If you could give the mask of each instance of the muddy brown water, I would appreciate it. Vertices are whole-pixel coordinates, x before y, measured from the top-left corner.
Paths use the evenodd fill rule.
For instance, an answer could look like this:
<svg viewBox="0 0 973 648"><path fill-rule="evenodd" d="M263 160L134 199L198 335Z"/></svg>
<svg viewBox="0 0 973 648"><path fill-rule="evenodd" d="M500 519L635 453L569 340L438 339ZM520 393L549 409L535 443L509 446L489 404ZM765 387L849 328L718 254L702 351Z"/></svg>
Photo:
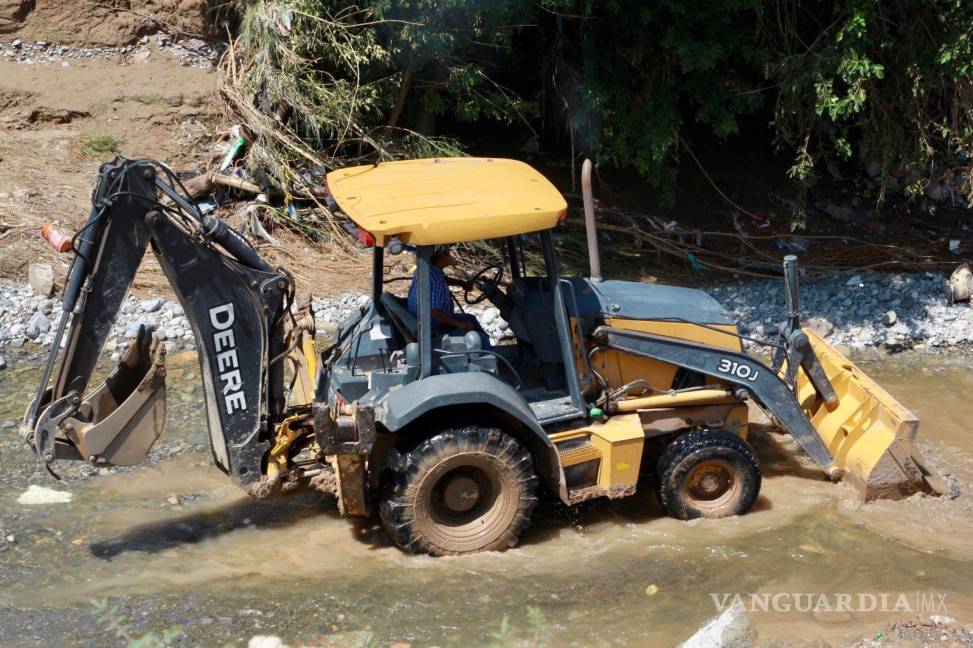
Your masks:
<svg viewBox="0 0 973 648"><path fill-rule="evenodd" d="M497 642L506 617L507 637L535 639L542 645L676 645L717 612L717 602L740 593L762 641L791 642L819 638L837 644L873 635L894 620L941 614L973 624L973 442L968 423L973 414L973 376L969 359L905 355L860 361L869 373L922 418L920 446L928 458L953 476L962 492L956 499L917 498L858 506L848 486L831 484L801 456L787 437L762 433L753 439L766 474L762 494L751 514L730 520L681 522L662 517L649 494L611 503L593 502L568 512L554 503L542 506L521 545L507 552L438 559L406 555L389 545L375 524L343 521L329 498L300 497L271 503L249 501L209 460L196 364L186 358L171 364L168 427L148 466L82 479L79 465L66 467L64 483L52 482L9 426L0 441L0 645L122 644L96 619L89 599L104 596L119 605L133 636L177 625L184 631L182 645L244 645L253 634L277 634L297 643L324 637L347 645L370 633L381 646L397 640L420 645L484 645ZM36 363L20 363L0 373L0 426L19 419L37 378ZM73 492L72 503L24 507L15 500L32 483ZM841 593L852 596L852 610L833 610Z"/></svg>

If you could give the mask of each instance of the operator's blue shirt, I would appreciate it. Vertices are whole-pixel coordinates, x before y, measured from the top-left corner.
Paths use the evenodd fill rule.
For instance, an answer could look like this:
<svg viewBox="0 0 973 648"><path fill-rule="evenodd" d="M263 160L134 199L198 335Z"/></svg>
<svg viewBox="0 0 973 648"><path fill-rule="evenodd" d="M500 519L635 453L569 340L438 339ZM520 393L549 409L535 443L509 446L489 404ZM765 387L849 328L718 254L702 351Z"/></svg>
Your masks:
<svg viewBox="0 0 973 648"><path fill-rule="evenodd" d="M454 308L452 299L443 270L434 265L430 264L430 276L431 310L438 310L447 314L453 314ZM418 285L419 273L417 269L413 277L408 296L408 310L414 316L418 316Z"/></svg>

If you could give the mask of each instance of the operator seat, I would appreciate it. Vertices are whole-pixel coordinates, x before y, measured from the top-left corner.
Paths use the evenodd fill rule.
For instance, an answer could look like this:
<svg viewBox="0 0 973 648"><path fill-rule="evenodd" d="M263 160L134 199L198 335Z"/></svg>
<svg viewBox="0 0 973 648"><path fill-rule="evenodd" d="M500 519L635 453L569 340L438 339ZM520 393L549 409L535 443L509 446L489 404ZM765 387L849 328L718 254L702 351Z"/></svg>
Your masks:
<svg viewBox="0 0 973 648"><path fill-rule="evenodd" d="M416 319L409 311L407 307L407 301L388 292L383 292L380 298L380 301L394 324L404 338L406 343L416 342L418 339L418 332Z"/></svg>

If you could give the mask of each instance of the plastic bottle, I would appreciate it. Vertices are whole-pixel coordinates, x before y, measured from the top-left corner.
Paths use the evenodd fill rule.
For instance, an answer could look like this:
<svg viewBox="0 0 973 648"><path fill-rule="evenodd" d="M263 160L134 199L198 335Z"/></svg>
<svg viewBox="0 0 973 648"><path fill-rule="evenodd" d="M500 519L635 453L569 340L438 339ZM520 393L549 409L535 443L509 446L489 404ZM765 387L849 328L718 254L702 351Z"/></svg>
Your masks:
<svg viewBox="0 0 973 648"><path fill-rule="evenodd" d="M223 172L231 166L234 160L242 151L245 147L247 142L242 133L242 129L240 125L234 125L230 130L231 137L234 138L232 143L221 163L218 171Z"/></svg>
<svg viewBox="0 0 973 648"><path fill-rule="evenodd" d="M72 247L71 238L61 233L52 222L48 222L43 225L41 231L43 237L54 249L60 253L65 253L71 251Z"/></svg>

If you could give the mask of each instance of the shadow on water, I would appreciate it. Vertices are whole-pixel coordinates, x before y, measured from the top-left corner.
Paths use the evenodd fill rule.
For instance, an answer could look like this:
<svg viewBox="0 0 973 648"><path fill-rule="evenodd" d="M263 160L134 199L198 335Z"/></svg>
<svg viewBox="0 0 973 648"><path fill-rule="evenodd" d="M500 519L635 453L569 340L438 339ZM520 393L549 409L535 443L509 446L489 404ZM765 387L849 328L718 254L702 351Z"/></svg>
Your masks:
<svg viewBox="0 0 973 648"><path fill-rule="evenodd" d="M156 553L179 546L197 543L245 528L283 529L307 518L324 515L335 520L340 517L333 499L311 494L294 496L286 500L261 501L250 499L241 499L216 508L135 526L119 536L91 544L90 551L96 557L109 560L128 552Z"/></svg>

